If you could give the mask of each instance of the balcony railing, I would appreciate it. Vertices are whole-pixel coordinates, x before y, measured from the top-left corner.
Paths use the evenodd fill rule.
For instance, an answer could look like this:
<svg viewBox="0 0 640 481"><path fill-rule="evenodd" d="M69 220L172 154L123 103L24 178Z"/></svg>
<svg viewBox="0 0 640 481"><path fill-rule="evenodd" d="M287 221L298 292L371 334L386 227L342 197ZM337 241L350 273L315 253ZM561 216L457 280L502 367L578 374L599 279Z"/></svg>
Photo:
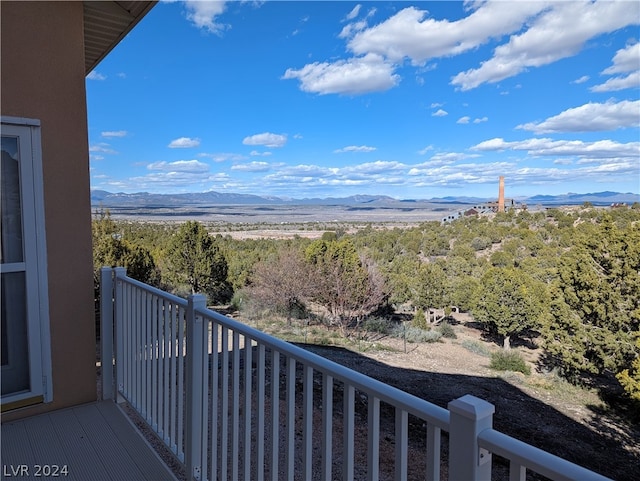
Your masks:
<svg viewBox="0 0 640 481"><path fill-rule="evenodd" d="M101 275L103 374L103 393L106 398L124 398L184 465L189 478L200 481L222 479L304 479L380 479L384 473L395 480L406 480L417 466L409 463L410 425L425 426L420 479L440 480L442 431L448 432L447 478L453 480L491 480L493 453L508 460L510 481L524 481L529 470L555 480L602 480L606 478L492 429L494 405L469 395L450 401L447 410L207 309L203 295L192 295L187 301L127 277L124 268L104 268ZM393 410L393 471L381 459L381 445L391 443L381 434L382 410ZM366 433L366 443L356 441L356 433ZM112 352L116 370L106 369ZM366 419L366 427L356 423L356 419Z"/></svg>

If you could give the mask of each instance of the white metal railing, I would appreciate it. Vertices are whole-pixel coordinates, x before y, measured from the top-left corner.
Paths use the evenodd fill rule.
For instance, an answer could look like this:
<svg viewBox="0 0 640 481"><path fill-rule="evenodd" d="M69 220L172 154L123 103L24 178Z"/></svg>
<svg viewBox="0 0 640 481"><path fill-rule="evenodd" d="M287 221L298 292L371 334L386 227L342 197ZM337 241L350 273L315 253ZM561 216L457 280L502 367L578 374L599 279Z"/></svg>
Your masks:
<svg viewBox="0 0 640 481"><path fill-rule="evenodd" d="M204 296L192 295L187 301L127 277L124 268L102 268L102 307L103 397L121 396L129 402L184 464L189 477L198 481L222 479L324 479L406 479L418 469L423 479L440 480L442 430L449 432L448 480L490 480L492 472L492 453L509 460L509 481L525 481L527 469L557 480L603 480L607 478L536 448L492 429L494 405L469 395L450 402L447 410L207 309ZM422 462L409 464L409 419L425 426ZM383 407L394 411L393 440L383 439L381 427ZM393 468L381 460L381 445L393 446ZM104 354L115 352L115 383ZM366 443L356 442L356 435L366 436Z"/></svg>

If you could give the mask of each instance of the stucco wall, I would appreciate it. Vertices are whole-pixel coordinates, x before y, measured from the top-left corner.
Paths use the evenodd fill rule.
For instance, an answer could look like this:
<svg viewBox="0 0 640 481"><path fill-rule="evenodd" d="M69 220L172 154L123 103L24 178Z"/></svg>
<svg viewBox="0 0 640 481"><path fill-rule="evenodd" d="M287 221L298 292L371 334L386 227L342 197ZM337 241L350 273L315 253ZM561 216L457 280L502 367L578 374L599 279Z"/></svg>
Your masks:
<svg viewBox="0 0 640 481"><path fill-rule="evenodd" d="M3 414L4 420L91 401L96 398L95 341L90 214L90 198L83 37L83 2L2 2L0 6L1 28L1 115L40 119L41 126L48 269L49 308L52 343L53 402Z"/></svg>

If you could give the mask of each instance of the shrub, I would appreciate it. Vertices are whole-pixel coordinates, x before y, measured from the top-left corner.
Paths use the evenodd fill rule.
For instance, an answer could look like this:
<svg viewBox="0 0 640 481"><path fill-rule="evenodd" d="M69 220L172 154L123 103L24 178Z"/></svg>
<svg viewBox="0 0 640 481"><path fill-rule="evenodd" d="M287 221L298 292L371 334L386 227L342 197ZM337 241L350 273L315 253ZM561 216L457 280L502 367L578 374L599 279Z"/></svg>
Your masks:
<svg viewBox="0 0 640 481"><path fill-rule="evenodd" d="M406 336L406 340L411 343L426 342L437 342L443 335L438 331L431 331L409 326L398 325L393 329L392 336L402 339Z"/></svg>
<svg viewBox="0 0 640 481"><path fill-rule="evenodd" d="M392 323L388 319L377 317L373 318L367 318L364 322L362 326L365 331L378 333L383 334L388 334L392 327Z"/></svg>
<svg viewBox="0 0 640 481"><path fill-rule="evenodd" d="M234 311L241 311L245 306L248 300L247 292L243 290L237 290L234 294L230 302L230 308Z"/></svg>
<svg viewBox="0 0 640 481"><path fill-rule="evenodd" d="M489 357L491 354L490 350L482 343L478 341L474 340L464 340L461 345L466 349L474 353L487 357Z"/></svg>
<svg viewBox="0 0 640 481"><path fill-rule="evenodd" d="M428 325L426 317L424 312L422 309L418 309L412 320L412 327L424 330L429 330L430 328Z"/></svg>
<svg viewBox="0 0 640 481"><path fill-rule="evenodd" d="M442 337L447 338L454 339L458 338L452 326L445 322L441 323L437 330L442 334Z"/></svg>
<svg viewBox="0 0 640 481"><path fill-rule="evenodd" d="M503 350L496 351L491 354L490 368L501 371L509 371L520 372L528 376L531 372L530 366L526 362L522 355L517 351L509 349L501 349Z"/></svg>

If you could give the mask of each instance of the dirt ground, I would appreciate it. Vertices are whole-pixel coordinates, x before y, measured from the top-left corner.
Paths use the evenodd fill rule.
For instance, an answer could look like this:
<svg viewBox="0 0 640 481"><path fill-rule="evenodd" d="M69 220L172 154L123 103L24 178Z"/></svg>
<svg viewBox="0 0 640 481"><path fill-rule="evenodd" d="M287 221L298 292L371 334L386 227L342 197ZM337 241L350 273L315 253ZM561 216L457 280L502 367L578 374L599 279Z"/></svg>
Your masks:
<svg viewBox="0 0 640 481"><path fill-rule="evenodd" d="M481 332L462 323L455 326L457 339L444 339L440 342L424 344L408 344L405 354L403 340L384 338L377 341L384 347L361 353L335 347L305 345L304 347L320 355L443 407L447 406L448 402L466 394L477 396L495 405L494 428L504 433L611 478L623 481L640 480L640 427L622 419L620 415L608 409L595 391L580 390L560 380L554 375L534 371L529 377L519 373L499 373L489 368L490 358L486 353L473 352L463 345L475 344L492 345L481 342ZM520 348L526 358L534 362L538 353L534 350ZM505 461L494 457L494 465L506 467ZM497 345L489 348L498 349Z"/></svg>

